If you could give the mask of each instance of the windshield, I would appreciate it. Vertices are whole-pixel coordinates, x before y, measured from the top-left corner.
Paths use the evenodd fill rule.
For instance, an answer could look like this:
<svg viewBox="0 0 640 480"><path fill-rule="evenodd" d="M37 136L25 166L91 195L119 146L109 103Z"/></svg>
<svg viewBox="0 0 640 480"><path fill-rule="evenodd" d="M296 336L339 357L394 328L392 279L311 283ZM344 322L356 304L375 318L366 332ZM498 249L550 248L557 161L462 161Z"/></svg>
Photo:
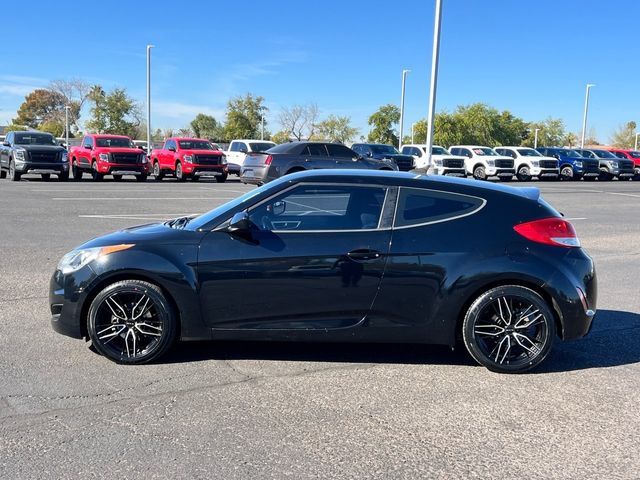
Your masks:
<svg viewBox="0 0 640 480"><path fill-rule="evenodd" d="M52 134L40 133L15 133L15 138L14 143L21 145L57 145L55 139Z"/></svg>
<svg viewBox="0 0 640 480"><path fill-rule="evenodd" d="M476 155L481 156L500 156L493 149L486 147L480 147L476 148L473 148L473 151Z"/></svg>
<svg viewBox="0 0 640 480"><path fill-rule="evenodd" d="M129 138L119 137L96 137L96 146L106 148L134 148L133 144Z"/></svg>
<svg viewBox="0 0 640 480"><path fill-rule="evenodd" d="M640 160L640 151L631 151L627 153L634 158L639 158Z"/></svg>
<svg viewBox="0 0 640 480"><path fill-rule="evenodd" d="M439 147L432 147L432 154L439 155L448 155L450 154L445 148Z"/></svg>
<svg viewBox="0 0 640 480"><path fill-rule="evenodd" d="M518 153L522 156L529 157L537 157L542 156L540 153L533 149L525 148L523 149L517 149Z"/></svg>
<svg viewBox="0 0 640 480"><path fill-rule="evenodd" d="M371 151L372 149L373 154L397 154L399 153L395 147L387 145L370 145Z"/></svg>
<svg viewBox="0 0 640 480"><path fill-rule="evenodd" d="M210 142L202 140L182 140L178 142L181 149L192 150L213 150L214 148Z"/></svg>
<svg viewBox="0 0 640 480"><path fill-rule="evenodd" d="M249 142L252 151L261 153L265 152L276 145L272 142Z"/></svg>
<svg viewBox="0 0 640 480"><path fill-rule="evenodd" d="M581 155L577 152L573 150L567 149L562 149L558 151L559 154L570 158L581 158Z"/></svg>
<svg viewBox="0 0 640 480"><path fill-rule="evenodd" d="M617 157L610 152L609 151L601 150L592 150L593 153L600 158L610 158L617 159Z"/></svg>
<svg viewBox="0 0 640 480"><path fill-rule="evenodd" d="M193 229L196 230L207 224L226 211L231 210L245 201L262 192L262 188L257 188L246 193L205 213L194 218L189 221L189 229Z"/></svg>

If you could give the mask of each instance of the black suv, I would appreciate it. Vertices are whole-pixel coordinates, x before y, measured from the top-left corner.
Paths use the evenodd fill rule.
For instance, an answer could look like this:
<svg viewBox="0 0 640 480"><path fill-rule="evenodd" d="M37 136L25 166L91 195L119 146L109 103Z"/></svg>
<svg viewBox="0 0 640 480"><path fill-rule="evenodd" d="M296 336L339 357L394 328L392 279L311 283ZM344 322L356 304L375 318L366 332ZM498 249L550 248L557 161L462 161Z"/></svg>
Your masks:
<svg viewBox="0 0 640 480"><path fill-rule="evenodd" d="M41 175L44 180L49 179L51 174L57 175L59 181L67 181L69 177L69 166L66 149L57 144L54 136L49 133L34 131L10 131L7 135L5 140L0 148L0 178L6 178L8 172L10 180L19 181L22 175L29 173Z"/></svg>
<svg viewBox="0 0 640 480"><path fill-rule="evenodd" d="M352 150L366 158L370 158L380 160L393 160L397 165L400 171L411 171L414 167L414 159L412 155L407 155L399 153L395 147L385 144L363 143L357 143L352 145Z"/></svg>

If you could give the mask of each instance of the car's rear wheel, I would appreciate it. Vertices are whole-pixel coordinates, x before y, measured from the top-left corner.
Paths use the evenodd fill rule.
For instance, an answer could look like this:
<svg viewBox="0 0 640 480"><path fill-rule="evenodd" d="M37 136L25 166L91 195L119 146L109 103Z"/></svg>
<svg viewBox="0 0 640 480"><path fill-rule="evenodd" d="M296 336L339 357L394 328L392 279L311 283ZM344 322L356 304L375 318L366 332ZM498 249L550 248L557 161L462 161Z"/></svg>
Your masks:
<svg viewBox="0 0 640 480"><path fill-rule="evenodd" d="M473 177L478 180L486 180L487 178L486 171L484 166L476 166L473 171Z"/></svg>
<svg viewBox="0 0 640 480"><path fill-rule="evenodd" d="M531 181L532 177L530 173L530 170L528 166L522 166L518 169L517 176L518 180L521 181L526 182Z"/></svg>
<svg viewBox="0 0 640 480"><path fill-rule="evenodd" d="M560 176L562 180L573 180L574 178L574 172L572 167L570 166L563 166L560 172Z"/></svg>
<svg viewBox="0 0 640 480"><path fill-rule="evenodd" d="M164 178L164 174L163 174L158 161L155 161L153 165L153 174L156 181L160 181Z"/></svg>
<svg viewBox="0 0 640 480"><path fill-rule="evenodd" d="M88 332L94 346L99 353L118 363L131 364L147 363L158 358L167 352L176 339L178 322L174 310L160 288L150 283L137 280L124 280L110 285L100 291L90 305L88 315Z"/></svg>
<svg viewBox="0 0 640 480"><path fill-rule="evenodd" d="M92 169L91 173L92 177L92 180L98 182L103 180L104 175L98 171L97 163L94 161L92 164Z"/></svg>
<svg viewBox="0 0 640 480"><path fill-rule="evenodd" d="M535 368L547 357L552 347L555 335L555 325L553 313L543 298L533 290L520 286L513 285L493 288L480 295L471 305L466 313L463 323L463 339L468 352L476 361L490 370L501 373L519 373Z"/></svg>

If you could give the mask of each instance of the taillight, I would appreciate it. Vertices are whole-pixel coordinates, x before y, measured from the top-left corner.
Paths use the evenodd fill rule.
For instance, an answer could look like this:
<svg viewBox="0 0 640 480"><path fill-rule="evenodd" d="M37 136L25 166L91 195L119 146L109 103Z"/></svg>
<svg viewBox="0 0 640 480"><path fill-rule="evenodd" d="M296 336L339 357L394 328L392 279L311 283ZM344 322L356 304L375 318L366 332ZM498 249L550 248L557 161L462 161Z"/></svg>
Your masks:
<svg viewBox="0 0 640 480"><path fill-rule="evenodd" d="M569 222L561 218L552 217L520 224L513 227L516 232L529 240L539 243L556 246L567 247L580 247L580 243L573 225Z"/></svg>
<svg viewBox="0 0 640 480"><path fill-rule="evenodd" d="M268 166L271 165L273 159L271 155L268 155L264 161L264 165Z"/></svg>

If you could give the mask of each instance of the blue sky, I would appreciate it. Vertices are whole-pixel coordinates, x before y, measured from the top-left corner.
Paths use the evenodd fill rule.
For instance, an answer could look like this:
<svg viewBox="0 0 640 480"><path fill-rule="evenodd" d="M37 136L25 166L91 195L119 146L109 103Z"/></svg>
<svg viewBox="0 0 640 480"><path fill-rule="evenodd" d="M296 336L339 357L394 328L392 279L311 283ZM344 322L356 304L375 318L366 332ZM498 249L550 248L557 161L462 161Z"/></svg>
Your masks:
<svg viewBox="0 0 640 480"><path fill-rule="evenodd" d="M402 68L412 69L407 81L405 129L427 114L434 0L293 2L289 1L197 1L163 7L164 2L134 1L66 2L31 1L22 15L19 4L3 12L3 40L0 44L0 125L14 116L26 93L54 79L76 77L108 87L122 86L141 103L145 97L145 44L154 43L152 101L153 127L183 127L200 111L222 118L228 97L249 92L264 96L269 107L268 130L277 131L277 113L282 106L316 102L323 117L329 114L349 115L364 135L368 132L367 117L382 104L399 103ZM549 116L562 118L571 131L580 131L585 83L595 83L590 102L590 125L603 143L617 126L632 119L640 123L638 22L640 17L640 0L444 0L437 110L452 110L458 105L481 101L529 120L541 120Z"/></svg>

